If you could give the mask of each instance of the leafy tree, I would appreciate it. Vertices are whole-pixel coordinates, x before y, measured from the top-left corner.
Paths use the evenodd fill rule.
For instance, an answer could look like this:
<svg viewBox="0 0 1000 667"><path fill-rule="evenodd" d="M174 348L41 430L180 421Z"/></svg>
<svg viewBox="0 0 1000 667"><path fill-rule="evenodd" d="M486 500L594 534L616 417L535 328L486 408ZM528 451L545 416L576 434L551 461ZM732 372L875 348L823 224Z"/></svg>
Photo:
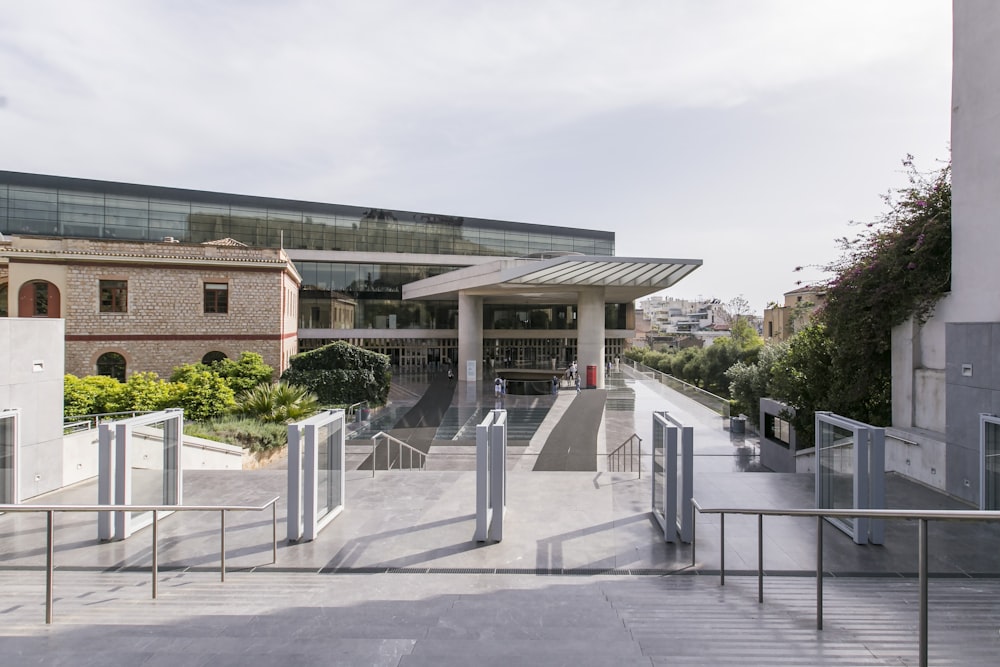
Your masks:
<svg viewBox="0 0 1000 667"><path fill-rule="evenodd" d="M236 405L233 392L222 378L208 370L201 370L190 368L183 371L182 375L184 379L181 383L182 387L177 394L176 406L184 408L185 418L200 421L220 416L230 411Z"/></svg>
<svg viewBox="0 0 1000 667"><path fill-rule="evenodd" d="M66 417L115 412L128 408L122 408L122 401L121 396L125 387L118 380L105 376L88 376L81 378L68 373L64 378L64 413Z"/></svg>
<svg viewBox="0 0 1000 667"><path fill-rule="evenodd" d="M816 410L828 410L840 412L836 403L834 374L832 367L835 342L828 336L824 324L814 324L802 330L789 340L787 353L775 360L769 384L773 396L795 408L795 415L785 415L795 428L799 441L812 442L814 431L814 415Z"/></svg>
<svg viewBox="0 0 1000 667"><path fill-rule="evenodd" d="M729 395L733 398L735 412L747 415L754 425L759 426L759 411L760 399L774 395L771 389L771 382L776 362L787 354L788 342L776 342L767 344L760 348L756 361L739 361L726 371L726 377L730 380Z"/></svg>
<svg viewBox="0 0 1000 667"><path fill-rule="evenodd" d="M119 396L119 405L121 410L154 411L173 406L177 401L182 389L180 385L162 380L155 372L140 372L130 375Z"/></svg>
<svg viewBox="0 0 1000 667"><path fill-rule="evenodd" d="M272 367L264 363L263 356L255 352L243 351L238 360L222 359L211 364L208 368L224 379L231 389L237 394L264 383L271 383L274 371Z"/></svg>
<svg viewBox="0 0 1000 667"><path fill-rule="evenodd" d="M320 406L317 397L306 389L282 382L277 384L260 384L237 396L237 406L235 410L238 414L255 418L267 423L285 423L306 418L317 412Z"/></svg>

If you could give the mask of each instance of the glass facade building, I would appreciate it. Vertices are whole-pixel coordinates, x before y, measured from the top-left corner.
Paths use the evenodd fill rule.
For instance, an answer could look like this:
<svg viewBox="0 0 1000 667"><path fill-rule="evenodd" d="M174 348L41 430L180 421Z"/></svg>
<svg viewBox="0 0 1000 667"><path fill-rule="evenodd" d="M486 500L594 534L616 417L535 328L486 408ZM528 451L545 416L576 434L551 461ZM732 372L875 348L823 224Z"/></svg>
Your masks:
<svg viewBox="0 0 1000 667"><path fill-rule="evenodd" d="M293 249L518 257L541 252L577 252L589 255L614 255L614 233L503 221L290 200L0 171L0 232L14 234L159 241L168 237L184 242L200 243L228 237L254 247L281 247Z"/></svg>
<svg viewBox="0 0 1000 667"><path fill-rule="evenodd" d="M450 301L402 301L402 285L474 264L486 257L518 257L549 253L575 253L605 256L614 255L614 233L543 225L112 182L0 171L0 232L13 235L201 243L230 238L252 247L285 248L302 278L298 314L300 350L307 350L339 338L389 353L398 369L432 367L444 360L456 361L457 302ZM537 351L521 345L513 353L517 361L545 357L562 344L561 359L575 355L576 306L533 304L529 307L487 304L484 315L485 329L511 330L511 337L520 337L526 329L552 332ZM607 304L608 329L629 329L631 304ZM609 350L620 350L622 340L609 341Z"/></svg>

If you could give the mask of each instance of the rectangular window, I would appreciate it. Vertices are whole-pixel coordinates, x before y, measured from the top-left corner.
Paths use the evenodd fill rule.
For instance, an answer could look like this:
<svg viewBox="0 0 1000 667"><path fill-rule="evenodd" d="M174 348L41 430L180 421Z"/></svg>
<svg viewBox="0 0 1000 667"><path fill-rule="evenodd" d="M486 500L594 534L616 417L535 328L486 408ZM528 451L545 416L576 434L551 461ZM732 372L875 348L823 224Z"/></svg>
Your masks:
<svg viewBox="0 0 1000 667"><path fill-rule="evenodd" d="M123 313L127 312L127 281L123 280L99 280L99 304L100 312L117 313Z"/></svg>
<svg viewBox="0 0 1000 667"><path fill-rule="evenodd" d="M789 422L775 415L765 414L765 437L770 440L778 443L787 448L790 446L791 436L791 426Z"/></svg>
<svg viewBox="0 0 1000 667"><path fill-rule="evenodd" d="M204 283L204 313L228 313L228 289L229 285L226 283Z"/></svg>

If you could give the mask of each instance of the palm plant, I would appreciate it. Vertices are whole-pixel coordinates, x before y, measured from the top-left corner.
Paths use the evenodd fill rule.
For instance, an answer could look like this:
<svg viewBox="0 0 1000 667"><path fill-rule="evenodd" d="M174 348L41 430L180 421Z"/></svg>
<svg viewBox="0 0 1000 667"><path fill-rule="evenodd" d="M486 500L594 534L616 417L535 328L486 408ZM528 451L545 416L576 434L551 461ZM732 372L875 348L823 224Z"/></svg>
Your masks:
<svg viewBox="0 0 1000 667"><path fill-rule="evenodd" d="M286 423L303 419L317 412L320 407L317 397L306 389L295 385L280 382L276 384L260 384L240 394L237 400L236 412L242 415L252 417L264 422L273 423Z"/></svg>

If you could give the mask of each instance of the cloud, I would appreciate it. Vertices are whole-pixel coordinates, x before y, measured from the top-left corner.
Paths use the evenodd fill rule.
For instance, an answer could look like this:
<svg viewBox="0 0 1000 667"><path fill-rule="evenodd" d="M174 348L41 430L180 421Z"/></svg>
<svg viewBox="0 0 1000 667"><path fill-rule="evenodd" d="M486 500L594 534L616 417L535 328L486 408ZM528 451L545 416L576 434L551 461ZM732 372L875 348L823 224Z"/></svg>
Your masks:
<svg viewBox="0 0 1000 667"><path fill-rule="evenodd" d="M0 32L0 67L7 104L0 123L3 168L488 217L618 230L620 247L655 239L661 228L646 222L682 218L719 231L743 224L778 237L798 222L795 213L731 207L732 200L753 201L756 193L784 188L781 199L836 220L867 215L857 202L886 188L878 179L906 151L939 156L947 137L950 56L949 5L938 0L764 0L610 1L570 0L225 1L35 0L5 5ZM843 208L817 206L810 177L838 192ZM709 255L702 236L672 237L688 256ZM836 236L817 221L815 233ZM776 276L764 292L781 290Z"/></svg>

